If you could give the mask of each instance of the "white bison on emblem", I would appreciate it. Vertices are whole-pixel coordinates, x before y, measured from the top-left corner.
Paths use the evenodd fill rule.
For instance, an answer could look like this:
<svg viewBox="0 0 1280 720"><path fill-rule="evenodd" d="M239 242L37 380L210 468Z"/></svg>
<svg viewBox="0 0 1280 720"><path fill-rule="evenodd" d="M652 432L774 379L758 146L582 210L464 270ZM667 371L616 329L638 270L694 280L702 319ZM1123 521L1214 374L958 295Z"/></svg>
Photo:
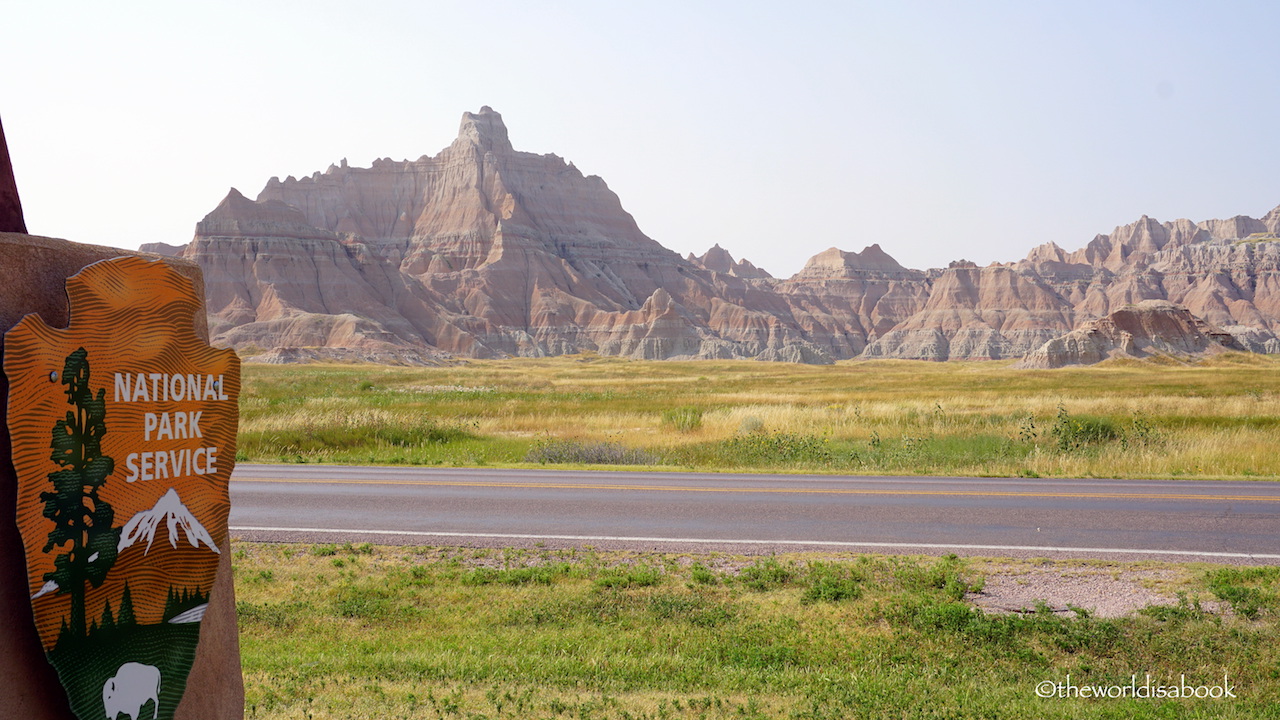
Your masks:
<svg viewBox="0 0 1280 720"><path fill-rule="evenodd" d="M126 714L130 720L138 720L143 708L149 700L153 703L153 720L158 716L159 697L161 678L160 671L155 667L133 662L129 662L121 665L115 676L107 680L103 688L103 702L107 720L116 720L120 713Z"/></svg>

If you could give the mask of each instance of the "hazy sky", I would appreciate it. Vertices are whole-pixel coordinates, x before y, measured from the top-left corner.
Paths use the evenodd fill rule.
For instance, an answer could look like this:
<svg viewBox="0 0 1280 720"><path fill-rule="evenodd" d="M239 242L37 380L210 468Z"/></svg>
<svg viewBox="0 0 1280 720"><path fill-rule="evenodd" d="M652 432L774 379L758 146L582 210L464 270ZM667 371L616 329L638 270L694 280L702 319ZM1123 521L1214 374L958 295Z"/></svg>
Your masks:
<svg viewBox="0 0 1280 720"><path fill-rule="evenodd" d="M461 114L488 104L503 115L517 150L557 154L607 181L645 233L681 254L719 245L783 277L829 246L856 251L873 242L910 267L942 266L961 257L983 263L1016 259L1050 239L1071 250L1144 214L1161 219L1261 216L1280 202L1280 2L1258 2L654 2L378 2L37 2L0 0L0 108L31 233L131 248L145 242L183 243L232 185L253 198L271 176L308 175L346 157L352 165L435 154L453 140Z"/></svg>

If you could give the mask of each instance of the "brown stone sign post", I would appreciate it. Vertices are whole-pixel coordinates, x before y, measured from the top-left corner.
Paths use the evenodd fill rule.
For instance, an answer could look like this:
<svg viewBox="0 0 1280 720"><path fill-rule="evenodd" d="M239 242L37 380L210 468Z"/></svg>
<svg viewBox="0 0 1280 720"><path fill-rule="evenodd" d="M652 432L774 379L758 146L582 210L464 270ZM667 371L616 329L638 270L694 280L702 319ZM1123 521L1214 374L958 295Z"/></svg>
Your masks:
<svg viewBox="0 0 1280 720"><path fill-rule="evenodd" d="M2 124L0 124L0 232L27 233L20 202L16 187L11 161L6 143Z"/></svg>
<svg viewBox="0 0 1280 720"><path fill-rule="evenodd" d="M238 390L238 363L228 352L208 349L201 273L192 262L27 235L2 127L0 130L0 334L18 330L0 342L0 360L12 374L0 377L0 545L0 716L37 720L75 720L68 694L45 653L63 632L33 615L33 603L42 615L64 617L84 636L107 629L122 638L132 626L146 634L193 635L194 653L183 691L157 678L155 700L136 693L144 674L168 672L168 638L134 660L114 662L107 683L94 676L90 695L95 707L81 717L129 716L141 709L181 720L242 720L244 700L226 518L225 476L234 460L234 420L215 439L204 413L225 413ZM72 469L91 477L103 462L48 462L48 451L26 451L27 459L15 458L13 441L58 445L57 419L49 430L34 427L64 413L68 419L94 401L88 394L76 399L69 372L82 372L89 392L105 391L107 418L99 456L117 455L112 473L74 490L95 502L109 501L122 510L102 525L112 535L93 548L77 549L80 540L58 543L59 521L30 508L41 489L20 490L19 477L46 484L49 498L71 492L57 483ZM112 291L135 292L126 278L138 279L143 292L159 278L193 299L169 304L169 324L178 325L172 349L163 338L154 348L135 341L127 348L104 344L86 352L70 323L86 314L68 303L68 279L76 277L73 293L93 301L90 319L113 302L128 307L128 296L109 297ZM56 343L47 352L61 353L56 371L42 372L37 393L30 373L23 374L18 342L28 342L25 327L45 340L64 338L78 347L64 354ZM127 540L138 540L150 517L167 508L167 516L188 511L197 519L178 537L163 528L135 548ZM153 598L154 590L144 589L148 564L160 569L159 575L184 586L182 596ZM47 417L8 417L11 402L42 395L31 407L61 403L67 406ZM97 276L107 267L126 274L99 284L96 296L83 293L90 265ZM51 547L44 559L37 544L25 553L18 523L24 522L29 535L47 533ZM149 358L176 358L166 389L151 381L164 368L142 367ZM38 342L25 350L28 364L42 361ZM73 576L84 590L58 589ZM189 489L177 479L180 473L196 483ZM100 327L102 335L118 334L119 327ZM164 476L155 465L157 455L164 455ZM151 398L152 389L171 393L161 398ZM48 386L63 391L49 401ZM147 387L141 388L138 373L145 373ZM206 357L187 367L186 358ZM137 312L153 311L142 301Z"/></svg>

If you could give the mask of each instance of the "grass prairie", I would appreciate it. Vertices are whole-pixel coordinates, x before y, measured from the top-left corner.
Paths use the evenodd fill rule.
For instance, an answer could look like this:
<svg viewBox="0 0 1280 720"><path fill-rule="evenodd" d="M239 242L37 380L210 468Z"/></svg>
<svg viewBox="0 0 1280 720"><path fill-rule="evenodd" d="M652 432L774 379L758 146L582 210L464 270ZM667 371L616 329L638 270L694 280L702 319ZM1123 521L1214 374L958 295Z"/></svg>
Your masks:
<svg viewBox="0 0 1280 720"><path fill-rule="evenodd" d="M983 587L990 566L977 559L798 554L774 557L598 552L591 549L474 549L236 543L234 560L249 720L365 720L374 718L648 720L923 718L1280 718L1280 568L1097 562L1000 561L1003 571L1159 575L1161 591L1176 599L1120 617L1098 617L1078 608L1053 613L1046 605L1024 613L992 614L974 609L966 595ZM1144 684L1211 688L1227 682L1233 697L1042 697L1043 683L1110 688Z"/></svg>
<svg viewBox="0 0 1280 720"><path fill-rule="evenodd" d="M1036 371L1009 369L1010 362L846 361L828 367L745 361L650 362L582 355L542 359L474 360L447 367L411 368L360 365L244 366L239 459L244 461L474 466L564 465L743 471L990 476L1278 479L1280 472L1276 441L1280 423L1280 357L1229 354L1195 364L1111 361L1095 366Z"/></svg>

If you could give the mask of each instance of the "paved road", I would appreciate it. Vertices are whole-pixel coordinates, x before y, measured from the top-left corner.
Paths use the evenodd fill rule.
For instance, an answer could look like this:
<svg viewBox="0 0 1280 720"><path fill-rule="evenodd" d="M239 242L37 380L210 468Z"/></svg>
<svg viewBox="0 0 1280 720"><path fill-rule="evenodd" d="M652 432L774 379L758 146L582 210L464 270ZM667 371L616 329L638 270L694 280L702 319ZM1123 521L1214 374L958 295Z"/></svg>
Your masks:
<svg viewBox="0 0 1280 720"><path fill-rule="evenodd" d="M775 552L801 549L1036 557L1193 560L1280 565L1280 483L819 476L533 470L443 469L241 464L231 482L233 536L245 539L487 546L583 546L688 551Z"/></svg>

